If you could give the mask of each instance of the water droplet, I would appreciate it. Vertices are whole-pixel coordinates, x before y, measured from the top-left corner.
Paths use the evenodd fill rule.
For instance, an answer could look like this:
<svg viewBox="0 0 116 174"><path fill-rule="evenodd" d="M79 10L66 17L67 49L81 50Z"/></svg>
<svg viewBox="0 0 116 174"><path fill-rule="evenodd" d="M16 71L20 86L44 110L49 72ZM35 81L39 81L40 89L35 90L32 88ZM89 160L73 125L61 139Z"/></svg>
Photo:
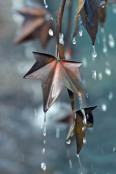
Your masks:
<svg viewBox="0 0 116 174"><path fill-rule="evenodd" d="M111 91L108 96L108 99L111 100L113 99L113 92Z"/></svg>
<svg viewBox="0 0 116 174"><path fill-rule="evenodd" d="M114 148L113 146L113 152L115 152L116 150L115 146Z"/></svg>
<svg viewBox="0 0 116 174"><path fill-rule="evenodd" d="M95 58L97 57L97 53L95 49L95 48L94 44L93 47L92 57Z"/></svg>
<svg viewBox="0 0 116 174"><path fill-rule="evenodd" d="M43 148L42 152L44 155L45 151L45 148Z"/></svg>
<svg viewBox="0 0 116 174"><path fill-rule="evenodd" d="M59 44L60 42L63 46L64 44L64 36L61 32L59 35Z"/></svg>
<svg viewBox="0 0 116 174"><path fill-rule="evenodd" d="M44 140L43 143L46 144L46 140Z"/></svg>
<svg viewBox="0 0 116 174"><path fill-rule="evenodd" d="M81 111L83 115L83 124L86 125L87 123L87 121L84 109L81 109Z"/></svg>
<svg viewBox="0 0 116 174"><path fill-rule="evenodd" d="M105 71L106 75L110 76L111 74L111 70L108 68L106 68Z"/></svg>
<svg viewBox="0 0 116 174"><path fill-rule="evenodd" d="M116 4L112 4L113 9L112 9L114 14L116 14Z"/></svg>
<svg viewBox="0 0 116 174"><path fill-rule="evenodd" d="M82 37L83 33L83 32L82 28L80 31L79 29L79 36Z"/></svg>
<svg viewBox="0 0 116 174"><path fill-rule="evenodd" d="M87 142L86 138L83 138L83 143L86 144Z"/></svg>
<svg viewBox="0 0 116 174"><path fill-rule="evenodd" d="M115 46L115 41L113 35L110 33L108 37L109 37L109 43L108 41L110 48L114 48Z"/></svg>
<svg viewBox="0 0 116 174"><path fill-rule="evenodd" d="M103 109L101 110L105 112L107 109L107 108L106 104L102 104L101 108Z"/></svg>
<svg viewBox="0 0 116 174"><path fill-rule="evenodd" d="M76 39L74 37L72 42L75 46L76 42Z"/></svg>
<svg viewBox="0 0 116 174"><path fill-rule="evenodd" d="M97 74L96 70L92 70L92 78L96 80L97 76Z"/></svg>
<svg viewBox="0 0 116 174"><path fill-rule="evenodd" d="M85 67L86 69L87 65L87 59L85 58L82 59L83 65L82 63L83 67Z"/></svg>
<svg viewBox="0 0 116 174"><path fill-rule="evenodd" d="M69 140L66 140L66 142L68 145L71 144L71 139L67 139Z"/></svg>
<svg viewBox="0 0 116 174"><path fill-rule="evenodd" d="M82 131L85 131L86 127L84 125L82 128Z"/></svg>
<svg viewBox="0 0 116 174"><path fill-rule="evenodd" d="M46 0L42 0L44 1L45 8L48 8L48 3L47 5Z"/></svg>
<svg viewBox="0 0 116 174"><path fill-rule="evenodd" d="M72 168L72 162L69 158L69 164L71 170Z"/></svg>
<svg viewBox="0 0 116 174"><path fill-rule="evenodd" d="M101 72L99 72L98 75L98 79L101 80L102 80L103 76Z"/></svg>
<svg viewBox="0 0 116 174"><path fill-rule="evenodd" d="M59 138L60 136L60 129L58 128L56 128L56 138Z"/></svg>
<svg viewBox="0 0 116 174"><path fill-rule="evenodd" d="M52 29L49 29L49 35L52 36L54 35L52 34L54 34Z"/></svg>
<svg viewBox="0 0 116 174"><path fill-rule="evenodd" d="M46 163L42 162L41 165L41 169L44 171L46 171Z"/></svg>

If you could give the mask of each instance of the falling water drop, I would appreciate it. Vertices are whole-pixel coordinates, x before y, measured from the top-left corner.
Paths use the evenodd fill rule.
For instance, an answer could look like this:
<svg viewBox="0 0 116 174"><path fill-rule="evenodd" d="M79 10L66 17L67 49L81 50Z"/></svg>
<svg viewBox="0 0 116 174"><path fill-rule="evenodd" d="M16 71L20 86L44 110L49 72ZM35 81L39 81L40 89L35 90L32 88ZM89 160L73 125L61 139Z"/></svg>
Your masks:
<svg viewBox="0 0 116 174"><path fill-rule="evenodd" d="M92 77L95 81L97 77L97 74L96 70L92 70Z"/></svg>
<svg viewBox="0 0 116 174"><path fill-rule="evenodd" d="M46 163L42 162L41 165L41 169L44 171L46 171Z"/></svg>
<svg viewBox="0 0 116 174"><path fill-rule="evenodd" d="M43 148L42 153L44 154L46 150L47 149Z"/></svg>
<svg viewBox="0 0 116 174"><path fill-rule="evenodd" d="M85 131L86 127L84 125L82 128L82 131Z"/></svg>
<svg viewBox="0 0 116 174"><path fill-rule="evenodd" d="M115 46L115 41L113 35L110 33L108 37L109 37L109 43L108 41L110 48L114 48Z"/></svg>
<svg viewBox="0 0 116 174"><path fill-rule="evenodd" d="M116 4L112 4L113 9L113 13L116 14Z"/></svg>
<svg viewBox="0 0 116 174"><path fill-rule="evenodd" d="M114 148L113 146L113 152L115 152L116 150L115 146Z"/></svg>
<svg viewBox="0 0 116 174"><path fill-rule="evenodd" d="M47 5L46 0L42 0L44 1L45 8L48 8L48 3Z"/></svg>
<svg viewBox="0 0 116 174"><path fill-rule="evenodd" d="M103 45L103 53L107 54L105 53L107 53L107 48L106 39L105 32L104 28L101 28L102 37Z"/></svg>
<svg viewBox="0 0 116 174"><path fill-rule="evenodd" d="M111 70L108 68L106 68L105 71L106 75L110 76L111 74Z"/></svg>
<svg viewBox="0 0 116 174"><path fill-rule="evenodd" d="M103 109L101 110L105 112L107 109L107 105L106 104L102 104L101 108Z"/></svg>
<svg viewBox="0 0 116 174"><path fill-rule="evenodd" d="M60 129L58 128L56 128L56 138L59 138L60 136Z"/></svg>
<svg viewBox="0 0 116 174"><path fill-rule="evenodd" d="M60 42L63 46L64 44L64 36L61 32L59 35L59 44Z"/></svg>
<svg viewBox="0 0 116 174"><path fill-rule="evenodd" d="M68 145L71 144L71 139L67 139L69 140L66 140L66 142Z"/></svg>
<svg viewBox="0 0 116 174"><path fill-rule="evenodd" d="M97 53L95 49L95 48L94 44L93 47L92 57L95 58L97 57Z"/></svg>
<svg viewBox="0 0 116 174"><path fill-rule="evenodd" d="M83 143L86 144L87 142L86 138L84 136L83 141Z"/></svg>
<svg viewBox="0 0 116 174"><path fill-rule="evenodd" d="M44 115L44 122L43 131L43 135L46 136L46 112Z"/></svg>
<svg viewBox="0 0 116 174"><path fill-rule="evenodd" d="M82 37L83 33L83 32L82 28L80 31L79 29L79 36Z"/></svg>
<svg viewBox="0 0 116 174"><path fill-rule="evenodd" d="M77 157L79 162L81 173L79 174L83 174L81 161L80 158L79 154L77 154Z"/></svg>
<svg viewBox="0 0 116 174"><path fill-rule="evenodd" d="M74 37L72 42L75 46L76 42L76 39Z"/></svg>
<svg viewBox="0 0 116 174"><path fill-rule="evenodd" d="M101 80L102 80L103 76L101 72L99 72L98 75L98 79Z"/></svg>
<svg viewBox="0 0 116 174"><path fill-rule="evenodd" d="M54 34L52 29L49 29L49 35L51 36L55 35Z"/></svg>
<svg viewBox="0 0 116 174"><path fill-rule="evenodd" d="M111 101L113 98L113 92L111 91L108 96L108 99Z"/></svg>
<svg viewBox="0 0 116 174"><path fill-rule="evenodd" d="M73 166L72 167L72 162L70 158L69 161L69 165L71 170Z"/></svg>

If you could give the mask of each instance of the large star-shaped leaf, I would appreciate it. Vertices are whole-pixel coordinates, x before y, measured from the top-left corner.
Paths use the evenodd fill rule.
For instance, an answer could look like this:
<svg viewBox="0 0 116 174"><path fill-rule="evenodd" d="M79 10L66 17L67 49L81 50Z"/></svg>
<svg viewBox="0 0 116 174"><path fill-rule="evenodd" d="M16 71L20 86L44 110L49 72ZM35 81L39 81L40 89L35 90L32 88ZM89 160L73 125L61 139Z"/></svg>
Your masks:
<svg viewBox="0 0 116 174"><path fill-rule="evenodd" d="M30 70L24 77L27 78L40 79L42 84L43 94L44 111L46 112L52 104L57 98L61 92L65 87L69 89L74 93L81 97L81 88L79 80L80 80L79 75L78 67L82 64L80 63L71 61L59 60L58 61L56 57L46 54L45 54L34 52L34 57L35 55L36 62Z"/></svg>
<svg viewBox="0 0 116 174"><path fill-rule="evenodd" d="M86 128L94 126L93 125L93 117L92 112L96 107L95 105L94 107L90 107L86 108L83 109L85 114L86 119L87 121L85 125L84 120L84 116L82 110L80 110L76 111L76 118L75 120L71 125L69 129L68 134L66 139L67 141L72 140L74 134L76 135L77 149L77 154L79 154L79 152L80 152L83 145L83 140L85 136L85 134Z"/></svg>
<svg viewBox="0 0 116 174"><path fill-rule="evenodd" d="M46 44L53 34L52 33L50 37L49 30L51 29L53 32L54 33L55 31L52 20L51 21L51 16L42 6L38 5L32 7L28 6L26 6L22 7L19 11L18 9L17 12L24 17L24 20L21 28L19 33L17 37L14 41L14 43L18 44L31 39L38 38L40 41L42 47L45 48Z"/></svg>

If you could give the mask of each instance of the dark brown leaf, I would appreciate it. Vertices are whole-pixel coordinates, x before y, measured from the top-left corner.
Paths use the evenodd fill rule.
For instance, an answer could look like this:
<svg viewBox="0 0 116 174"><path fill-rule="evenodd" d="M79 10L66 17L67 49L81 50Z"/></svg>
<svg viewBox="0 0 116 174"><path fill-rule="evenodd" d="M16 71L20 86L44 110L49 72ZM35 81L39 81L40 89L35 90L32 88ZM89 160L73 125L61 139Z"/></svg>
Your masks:
<svg viewBox="0 0 116 174"><path fill-rule="evenodd" d="M70 114L67 120L65 117L64 121L62 118L63 123L65 121L69 123L68 121L70 121L72 122L70 128L69 129L68 134L66 140L67 141L71 141L73 138L74 133L76 135L77 149L77 153L78 155L83 145L83 140L85 136L85 132L86 128L91 127L92 127L94 122L93 119L92 111L97 107L95 106L93 107L84 108L84 110L87 121L86 126L83 121L84 120L84 116L82 111L80 110L76 111L76 116L75 123L73 120L73 123L72 120L73 118Z"/></svg>
<svg viewBox="0 0 116 174"><path fill-rule="evenodd" d="M78 67L82 64L80 63L71 61L59 60L58 60L53 56L46 54L45 54L34 52L34 55L36 59L36 62L30 70L25 76L25 78L27 78L40 79L42 83L43 94L44 110L46 112L52 104L57 98L63 89L64 88L66 87L67 88L73 92L79 96L77 97L81 97L81 93L82 93L80 84L79 79L80 81Z"/></svg>
<svg viewBox="0 0 116 174"><path fill-rule="evenodd" d="M75 128L76 139L77 145L77 153L78 155L83 145L83 140L85 136L85 131L86 129L84 128L93 126L93 118L92 111L97 107L95 106L93 107L84 108L85 115L87 120L87 124L85 126L83 120L84 120L84 116L82 111L80 110L76 112Z"/></svg>

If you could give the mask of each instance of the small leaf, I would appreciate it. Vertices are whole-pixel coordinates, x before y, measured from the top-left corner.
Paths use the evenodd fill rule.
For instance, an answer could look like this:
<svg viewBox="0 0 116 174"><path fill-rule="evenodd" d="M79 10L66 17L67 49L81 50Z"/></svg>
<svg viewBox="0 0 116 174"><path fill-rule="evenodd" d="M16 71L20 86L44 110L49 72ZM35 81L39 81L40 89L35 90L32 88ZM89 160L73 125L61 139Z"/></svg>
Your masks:
<svg viewBox="0 0 116 174"><path fill-rule="evenodd" d="M76 113L75 128L76 139L77 145L77 154L79 154L79 152L80 152L83 145L83 140L85 136L85 131L86 129L84 128L93 126L93 118L92 111L97 107L95 106L93 107L84 108L85 115L87 120L87 124L85 126L83 120L84 120L84 116L82 111L80 110L79 109Z"/></svg>

